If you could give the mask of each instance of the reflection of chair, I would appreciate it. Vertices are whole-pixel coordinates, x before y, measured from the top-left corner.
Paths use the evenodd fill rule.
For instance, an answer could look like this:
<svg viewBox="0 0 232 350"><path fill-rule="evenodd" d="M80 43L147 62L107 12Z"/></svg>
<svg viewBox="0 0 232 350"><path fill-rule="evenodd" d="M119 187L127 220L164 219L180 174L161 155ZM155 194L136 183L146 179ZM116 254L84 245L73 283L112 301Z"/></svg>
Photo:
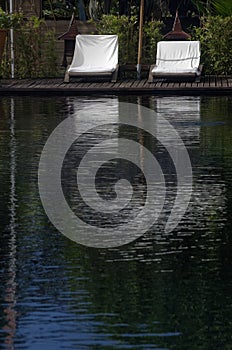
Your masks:
<svg viewBox="0 0 232 350"><path fill-rule="evenodd" d="M201 74L202 68L200 64L200 41L159 41L157 47L156 64L151 66L150 69L148 81L152 83L154 79L162 78L167 80L178 79L178 80L195 79L199 82Z"/></svg>
<svg viewBox="0 0 232 350"><path fill-rule="evenodd" d="M77 35L74 54L71 65L67 68L65 76L64 82L69 82L70 76L80 77L81 78L89 76L94 77L111 77L111 81L114 82L117 80L118 66L118 39L117 35Z"/></svg>

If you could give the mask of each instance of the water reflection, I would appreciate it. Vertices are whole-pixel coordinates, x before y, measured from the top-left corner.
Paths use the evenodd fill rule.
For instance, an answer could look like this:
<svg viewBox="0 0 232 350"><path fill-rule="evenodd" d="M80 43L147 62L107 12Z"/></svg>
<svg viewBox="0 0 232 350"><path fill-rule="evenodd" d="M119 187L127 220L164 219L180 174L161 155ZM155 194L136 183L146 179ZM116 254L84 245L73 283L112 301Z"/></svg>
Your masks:
<svg viewBox="0 0 232 350"><path fill-rule="evenodd" d="M37 173L39 158L44 144L51 131L65 118L83 108L88 108L93 101L102 119L104 115L100 107L104 105L112 106L112 119L117 115L118 97L106 98L75 97L69 98L2 98L0 102L0 210L0 301L0 343L2 349L132 349L230 349L232 344L231 331L232 299L231 256L232 150L231 97L139 97L119 97L120 101L138 102L166 116L179 132L187 146L193 166L194 188L189 210L175 231L167 235L163 234L163 222L170 208L168 202L159 223L140 239L124 247L105 250L92 249L75 244L58 233L48 220L41 206L37 186ZM122 130L114 128L113 133L120 133L153 147L165 171L169 171L169 190L171 197L175 195L176 179L171 176L174 169L163 160L164 151L161 145L135 130ZM113 131L101 130L103 136Z"/></svg>
<svg viewBox="0 0 232 350"><path fill-rule="evenodd" d="M5 315L6 323L3 327L3 330L6 334L4 342L7 349L12 349L14 346L14 338L16 330L16 312L15 308L16 302L16 207L17 201L15 184L16 186L16 164L17 160L16 157L17 149L15 135L15 130L14 101L12 98L10 101L10 135L9 146L10 157L9 161L10 177L10 186L9 201L8 205L9 209L9 225L8 248L8 267L5 274L6 282L6 290L3 305L3 311Z"/></svg>

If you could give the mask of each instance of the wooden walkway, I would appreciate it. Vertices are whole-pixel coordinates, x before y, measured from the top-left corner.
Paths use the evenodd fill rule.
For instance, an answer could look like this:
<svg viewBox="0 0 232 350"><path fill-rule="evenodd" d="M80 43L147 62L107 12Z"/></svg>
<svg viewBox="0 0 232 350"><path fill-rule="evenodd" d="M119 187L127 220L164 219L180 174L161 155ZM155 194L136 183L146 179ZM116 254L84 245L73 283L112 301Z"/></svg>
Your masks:
<svg viewBox="0 0 232 350"><path fill-rule="evenodd" d="M201 82L171 82L159 81L152 83L148 83L146 79L139 80L131 79L119 79L116 83L106 82L82 82L74 81L67 84L63 82L63 78L40 79L4 80L0 80L0 95L17 95L22 94L27 95L31 94L46 95L50 94L55 95L74 95L105 94L109 94L113 95L124 94L143 94L182 95L191 95L214 94L232 94L232 76L202 76Z"/></svg>

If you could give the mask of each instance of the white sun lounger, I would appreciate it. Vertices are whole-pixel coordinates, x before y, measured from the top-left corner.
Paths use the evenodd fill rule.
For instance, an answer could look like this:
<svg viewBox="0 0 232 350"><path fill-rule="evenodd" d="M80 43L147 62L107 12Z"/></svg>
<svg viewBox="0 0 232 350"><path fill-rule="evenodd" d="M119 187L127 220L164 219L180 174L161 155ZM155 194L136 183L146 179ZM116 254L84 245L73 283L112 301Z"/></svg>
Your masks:
<svg viewBox="0 0 232 350"><path fill-rule="evenodd" d="M65 75L64 83L65 82L69 83L70 77L79 77L81 78L89 76L90 77L110 77L112 82L116 82L117 78L118 70L118 35L76 35L76 41L74 55L70 66L68 66Z"/></svg>
<svg viewBox="0 0 232 350"><path fill-rule="evenodd" d="M151 66L150 69L148 81L152 83L154 79L158 79L163 78L169 80L173 78L179 78L179 80L190 78L194 79L199 80L201 75L202 70L202 66L200 64L200 41L159 41L157 47L156 64Z"/></svg>

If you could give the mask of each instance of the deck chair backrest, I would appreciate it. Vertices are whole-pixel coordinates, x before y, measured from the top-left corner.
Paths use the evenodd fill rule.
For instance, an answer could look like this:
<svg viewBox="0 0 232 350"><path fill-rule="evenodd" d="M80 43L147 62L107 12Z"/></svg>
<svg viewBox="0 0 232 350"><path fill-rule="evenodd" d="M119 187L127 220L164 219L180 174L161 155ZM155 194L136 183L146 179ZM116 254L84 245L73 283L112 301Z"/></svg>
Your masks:
<svg viewBox="0 0 232 350"><path fill-rule="evenodd" d="M189 69L198 68L200 63L200 41L161 41L157 43L157 48L156 65L161 69L168 69L172 70L172 68L176 70L181 69Z"/></svg>
<svg viewBox="0 0 232 350"><path fill-rule="evenodd" d="M84 66L87 67L115 67L118 63L118 35L76 35L76 41L74 55L71 66L76 67Z"/></svg>

